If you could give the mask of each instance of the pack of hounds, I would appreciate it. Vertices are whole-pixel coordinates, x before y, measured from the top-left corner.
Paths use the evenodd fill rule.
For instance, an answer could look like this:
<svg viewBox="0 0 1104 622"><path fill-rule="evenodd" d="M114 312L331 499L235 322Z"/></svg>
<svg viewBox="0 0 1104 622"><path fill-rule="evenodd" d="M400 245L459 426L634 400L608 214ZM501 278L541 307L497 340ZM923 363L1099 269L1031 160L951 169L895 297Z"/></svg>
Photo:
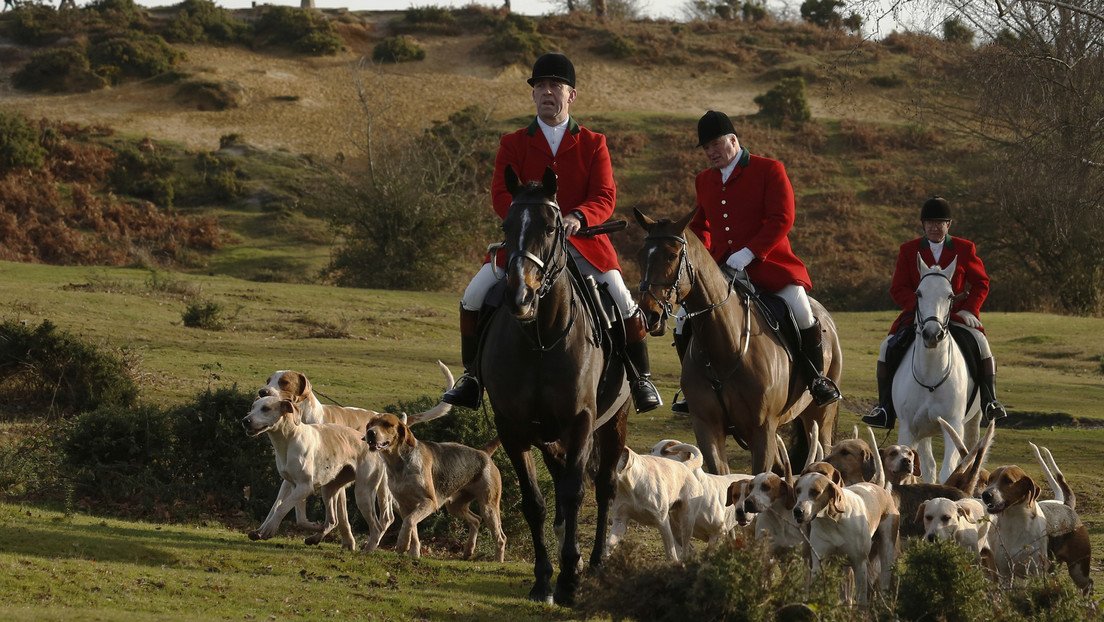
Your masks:
<svg viewBox="0 0 1104 622"><path fill-rule="evenodd" d="M1076 499L1049 449L1029 444L1055 499L1041 500L1042 489L1018 465L1002 466L990 472L984 466L994 440L996 423L969 449L949 424L939 419L962 459L943 483L923 483L917 451L904 444L879 448L872 430L866 442L858 432L828 448L821 445L816 425L809 432L809 454L799 473L793 469L782 439L778 438L780 473L711 475L702 470L703 454L696 446L671 439L659 440L647 455L625 448L618 462L608 546L611 551L623 538L631 520L659 531L667 557L676 562L691 558L695 538L712 546L738 528L767 543L777 557L796 551L806 556L814 577L828 558L839 557L850 571L842 588L845 601L865 604L872 590L886 590L903 539L949 540L973 553L996 581L1007 584L1014 578L1047 571L1051 563L1065 564L1072 581L1087 594L1092 594L1090 539L1076 511ZM395 550L419 557L418 522L443 507L469 525L464 557L474 555L480 526L485 520L495 542L496 560L504 560L506 538L500 525L501 475L491 458L498 445L497 438L480 448L418 440L411 427L447 415L451 407L443 402L424 412L408 416L321 404L303 373L284 370L271 375L242 423L251 437L268 433L282 485L266 520L248 536L255 541L274 537L283 518L295 508L297 525L315 531L305 542L316 545L336 527L345 549L357 548L347 515L346 488L352 483L356 505L370 528L363 550L374 551L398 512L402 519ZM321 494L326 516L321 526L306 519L305 502L311 494ZM438 361L448 388L454 383L450 370Z"/></svg>

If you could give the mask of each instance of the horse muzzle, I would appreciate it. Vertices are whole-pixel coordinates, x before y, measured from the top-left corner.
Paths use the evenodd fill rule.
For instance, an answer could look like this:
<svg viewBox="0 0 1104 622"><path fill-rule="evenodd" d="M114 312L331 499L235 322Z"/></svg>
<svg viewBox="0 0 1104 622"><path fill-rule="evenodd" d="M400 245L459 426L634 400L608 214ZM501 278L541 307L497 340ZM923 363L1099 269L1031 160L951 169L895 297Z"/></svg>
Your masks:
<svg viewBox="0 0 1104 622"><path fill-rule="evenodd" d="M930 349L938 346L946 336L947 332L943 327L932 327L926 325L921 332L921 336L925 347Z"/></svg>

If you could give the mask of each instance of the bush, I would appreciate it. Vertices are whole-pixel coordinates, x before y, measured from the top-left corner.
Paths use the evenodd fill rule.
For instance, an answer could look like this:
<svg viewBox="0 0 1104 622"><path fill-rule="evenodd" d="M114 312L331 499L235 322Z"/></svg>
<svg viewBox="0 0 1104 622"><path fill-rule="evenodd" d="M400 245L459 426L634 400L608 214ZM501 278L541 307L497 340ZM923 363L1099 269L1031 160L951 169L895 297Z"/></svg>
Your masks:
<svg viewBox="0 0 1104 622"><path fill-rule="evenodd" d="M20 115L16 114L0 112L0 170L5 170L13 168L38 168L43 164L46 152L39 143L39 138L37 130Z"/></svg>
<svg viewBox="0 0 1104 622"><path fill-rule="evenodd" d="M768 16L768 12L765 5L758 2L747 1L743 3L741 7L741 11L744 21L753 22L759 22L765 20Z"/></svg>
<svg viewBox="0 0 1104 622"><path fill-rule="evenodd" d="M88 58L83 49L73 46L39 51L32 56L31 60L12 76L12 83L16 88L32 91L69 92L85 92L102 88L107 85L107 80L93 72Z"/></svg>
<svg viewBox="0 0 1104 622"><path fill-rule="evenodd" d="M299 52L318 55L325 54L334 54L342 48L342 44L332 24L320 13L316 11L276 6L269 6L256 23L254 29L259 45L280 45Z"/></svg>
<svg viewBox="0 0 1104 622"><path fill-rule="evenodd" d="M841 26L842 22L842 17L837 10L846 4L841 0L804 0L800 6L800 13L803 20L824 28L837 28Z"/></svg>
<svg viewBox="0 0 1104 622"><path fill-rule="evenodd" d="M86 9L91 15L91 20L100 22L97 26L101 29L110 31L129 30L147 31L149 27L149 21L146 11L132 0L95 0L87 5Z"/></svg>
<svg viewBox="0 0 1104 622"><path fill-rule="evenodd" d="M800 77L784 78L766 93L755 97L753 102L759 106L759 115L773 125L781 125L786 122L801 124L811 119L811 114L805 92L805 80Z"/></svg>
<svg viewBox="0 0 1104 622"><path fill-rule="evenodd" d="M966 622L987 620L992 617L992 603L986 592L988 584L982 569L977 562L976 554L967 551L952 541L929 542L915 541L898 562L900 577L896 613L905 621L940 619L950 622Z"/></svg>
<svg viewBox="0 0 1104 622"><path fill-rule="evenodd" d="M218 111L238 108L243 104L246 98L245 88L238 82L229 80L221 81L199 80L190 80L183 82L177 89L173 99L179 102L202 111Z"/></svg>
<svg viewBox="0 0 1104 622"><path fill-rule="evenodd" d="M446 7L434 6L410 7L404 15L403 19L394 24L399 32L423 32L444 35L454 35L461 34L463 30L453 12Z"/></svg>
<svg viewBox="0 0 1104 622"><path fill-rule="evenodd" d="M185 0L176 6L178 11L165 30L165 37L170 41L186 43L216 42L221 43L233 43L243 40L249 31L249 26L243 22L234 18L228 11L217 6L210 0Z"/></svg>
<svg viewBox="0 0 1104 622"><path fill-rule="evenodd" d="M610 33L607 39L596 48L598 52L616 59L625 59L633 57L637 54L637 48L631 39L620 35L616 33Z"/></svg>
<svg viewBox="0 0 1104 622"><path fill-rule="evenodd" d="M529 18L512 13L495 22L485 48L491 57L504 64L519 64L531 67L536 58L553 47L537 30L536 22Z"/></svg>
<svg viewBox="0 0 1104 622"><path fill-rule="evenodd" d="M174 49L160 36L131 31L124 34L103 39L90 47L88 54L89 60L98 73L105 76L114 83L125 77L145 78L168 72L184 57L183 53Z"/></svg>
<svg viewBox="0 0 1104 622"><path fill-rule="evenodd" d="M103 406L130 406L137 398L137 388L122 360L115 355L105 352L81 339L61 330L47 320L33 329L14 321L8 320L0 324L0 378L13 394L19 394L28 407L65 415L94 409Z"/></svg>
<svg viewBox="0 0 1104 622"><path fill-rule="evenodd" d="M171 206L175 195L173 162L167 157L154 152L144 152L128 147L123 147L118 150L114 164L109 176L109 182L116 192L146 199L163 206Z"/></svg>
<svg viewBox="0 0 1104 622"><path fill-rule="evenodd" d="M16 7L7 17L7 34L19 44L38 46L50 44L66 34L66 21L52 6L34 3L27 3Z"/></svg>
<svg viewBox="0 0 1104 622"><path fill-rule="evenodd" d="M402 35L394 37L389 37L379 42L373 49L373 60L379 62L394 63L414 61L419 61L425 58L425 51L412 40Z"/></svg>
<svg viewBox="0 0 1104 622"><path fill-rule="evenodd" d="M899 87L905 84L905 80L895 73L887 75L880 75L871 77L868 81L871 85L881 88L894 88Z"/></svg>
<svg viewBox="0 0 1104 622"><path fill-rule="evenodd" d="M580 607L587 617L608 615L615 619L628 618L661 622L681 622L685 620L738 620L772 622L785 619L850 620L850 610L837 606L840 574L827 565L817 580L806 586L807 568L803 560L794 556L781 561L772 560L762 543L751 543L738 532L733 539L724 540L717 546L682 564L653 560L630 539L621 543L602 567L582 587L579 599ZM806 617L792 617L794 608L802 610Z"/></svg>
<svg viewBox="0 0 1104 622"><path fill-rule="evenodd" d="M973 30L969 28L962 19L956 16L952 16L944 21L942 26L943 38L946 42L968 45L972 45L975 34Z"/></svg>
<svg viewBox="0 0 1104 622"><path fill-rule="evenodd" d="M220 330L224 327L222 317L223 307L217 303L206 301L189 302L182 314L183 325L187 327L198 328L209 330Z"/></svg>

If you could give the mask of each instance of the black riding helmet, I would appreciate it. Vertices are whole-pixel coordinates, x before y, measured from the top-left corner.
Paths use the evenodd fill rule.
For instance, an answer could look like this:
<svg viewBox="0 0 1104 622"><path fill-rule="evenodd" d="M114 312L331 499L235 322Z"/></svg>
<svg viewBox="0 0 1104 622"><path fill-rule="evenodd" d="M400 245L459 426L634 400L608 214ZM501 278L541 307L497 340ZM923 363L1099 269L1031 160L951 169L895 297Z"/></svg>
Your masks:
<svg viewBox="0 0 1104 622"><path fill-rule="evenodd" d="M921 221L930 220L942 220L947 221L951 220L951 213L949 203L943 197L931 197L923 204L920 215Z"/></svg>
<svg viewBox="0 0 1104 622"><path fill-rule="evenodd" d="M698 147L702 147L717 138L729 134L736 134L736 131L730 119L725 113L717 111L709 110L699 119L697 127L699 140Z"/></svg>
<svg viewBox="0 0 1104 622"><path fill-rule="evenodd" d="M575 70L573 64L563 53L546 53L538 58L532 67L532 76L527 81L530 86L543 79L552 79L567 84L570 88L575 88Z"/></svg>

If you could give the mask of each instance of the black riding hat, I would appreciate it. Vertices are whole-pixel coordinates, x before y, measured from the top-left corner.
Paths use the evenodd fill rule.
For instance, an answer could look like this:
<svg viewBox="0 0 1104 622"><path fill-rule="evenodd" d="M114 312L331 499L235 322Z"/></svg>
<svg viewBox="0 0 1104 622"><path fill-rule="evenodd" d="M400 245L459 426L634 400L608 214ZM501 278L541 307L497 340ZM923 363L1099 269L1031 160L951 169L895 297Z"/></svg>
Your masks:
<svg viewBox="0 0 1104 622"><path fill-rule="evenodd" d="M573 64L563 53L546 53L538 58L535 62L532 69L532 76L527 81L530 86L543 79L552 79L567 84L570 88L575 88L575 70Z"/></svg>
<svg viewBox="0 0 1104 622"><path fill-rule="evenodd" d="M943 197L931 197L923 204L920 215L921 221L930 220L951 220L951 214L949 204Z"/></svg>
<svg viewBox="0 0 1104 622"><path fill-rule="evenodd" d="M697 127L699 142L697 146L701 147L719 137L729 134L736 134L736 130L728 116L722 112L709 110L699 119Z"/></svg>

